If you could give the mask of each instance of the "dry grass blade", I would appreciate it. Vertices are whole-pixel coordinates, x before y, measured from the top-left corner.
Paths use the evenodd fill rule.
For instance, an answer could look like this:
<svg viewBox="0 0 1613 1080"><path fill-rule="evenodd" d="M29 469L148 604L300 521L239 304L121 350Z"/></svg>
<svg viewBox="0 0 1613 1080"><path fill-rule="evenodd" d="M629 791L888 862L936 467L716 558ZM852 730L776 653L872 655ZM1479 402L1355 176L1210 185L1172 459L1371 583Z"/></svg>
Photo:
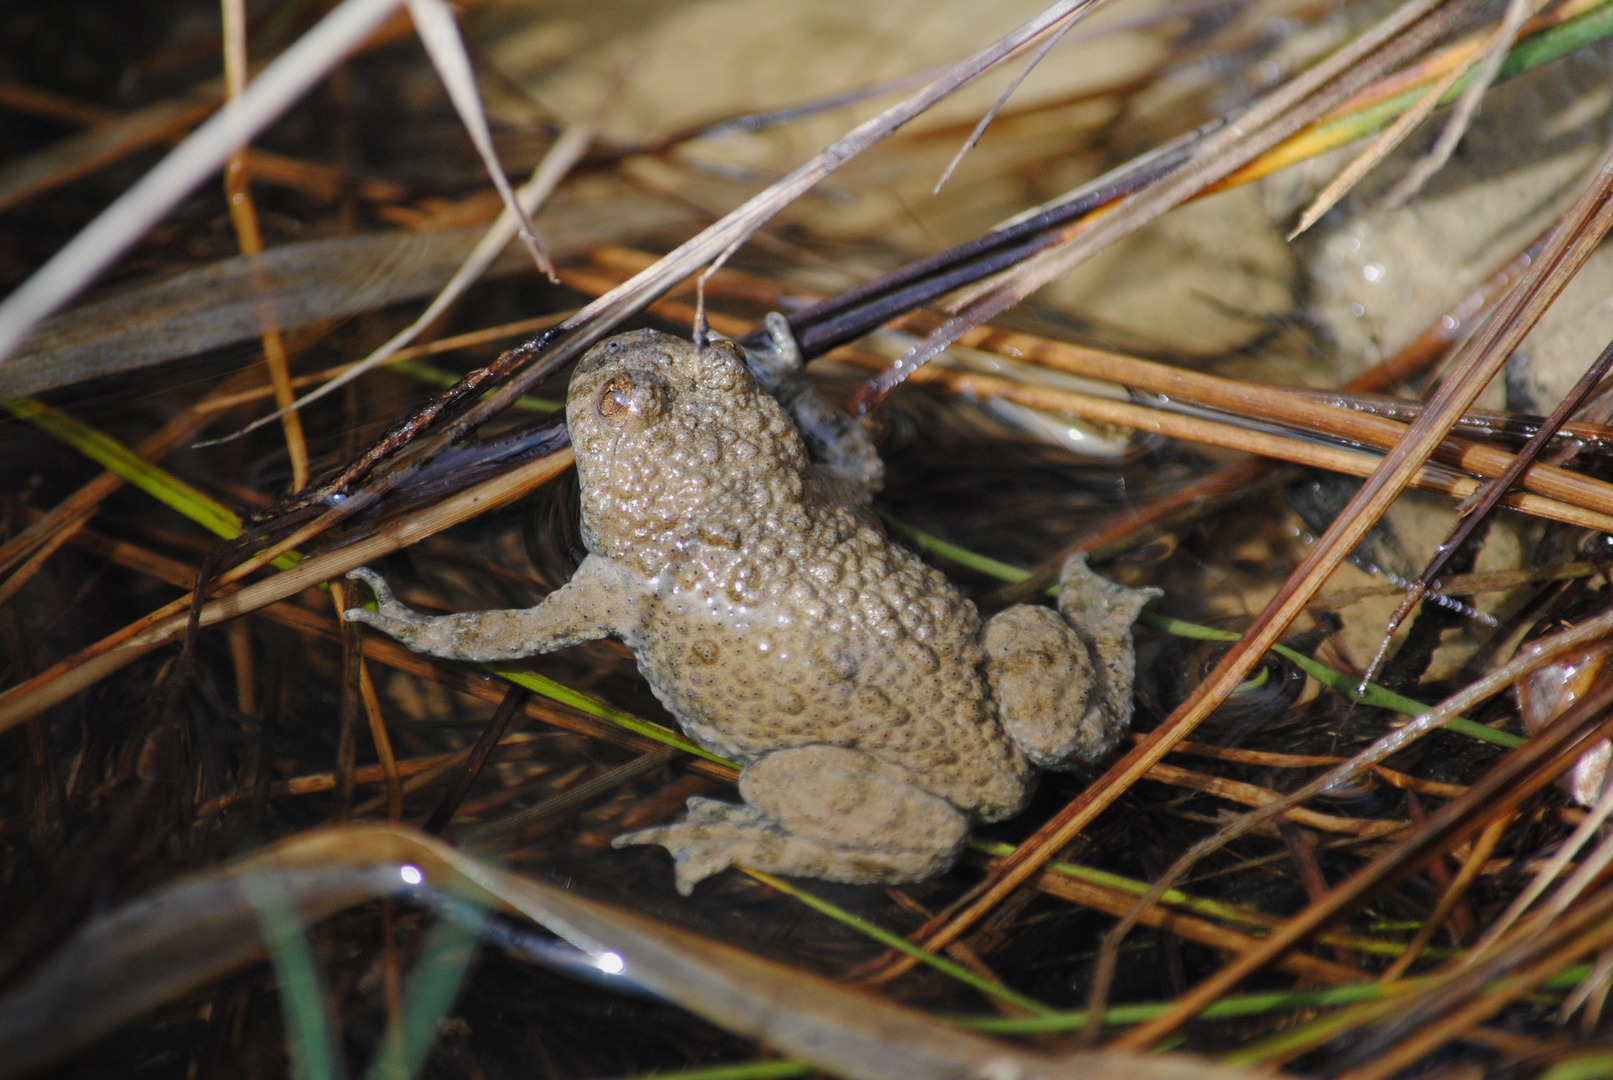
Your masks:
<svg viewBox="0 0 1613 1080"><path fill-rule="evenodd" d="M1236 954L1248 951L1257 946L1258 938L1181 912L1153 908L1144 919L1146 925L1210 947ZM1045 870L1032 879L1030 886L1047 895L1117 917L1125 913L1133 899L1126 892ZM1357 969L1296 951L1278 960L1282 969L1298 977L1330 985L1345 985L1360 982L1363 975Z"/></svg>
<svg viewBox="0 0 1613 1080"><path fill-rule="evenodd" d="M356 696L366 717L385 786L388 821L395 823L402 819L402 788L395 755L363 649L363 636L358 627L345 621L342 616L349 605L350 595L342 582L332 581L329 586L334 615L341 621L344 665L353 669L353 679L344 679L343 696L343 713L347 712L347 698ZM351 782L356 766L345 762L344 779L348 786L344 792L343 805L350 805Z"/></svg>
<svg viewBox="0 0 1613 1080"><path fill-rule="evenodd" d="M1381 977L1382 982L1391 983L1401 978L1432 941L1481 874L1487 861L1513 821L1512 815L1502 815L1490 823L1473 844L1458 873L1441 896L1433 911L1426 917L1402 955L1394 961Z"/></svg>
<svg viewBox="0 0 1613 1080"><path fill-rule="evenodd" d="M0 210L13 208L51 189L92 172L152 144L161 143L182 132L217 108L218 97L216 93L161 102L121 117L99 123L44 150L0 166Z"/></svg>
<svg viewBox="0 0 1613 1080"><path fill-rule="evenodd" d="M250 187L245 147L231 155L225 166L224 178L226 198L240 253L250 258L261 254L264 247ZM234 106L246 91L247 71L246 13L243 0L223 0L224 66L227 104ZM265 363L277 401L283 408L293 399L285 340L268 307L259 307ZM308 454L300 416L284 416L282 425L292 470L292 490L301 490L308 482Z"/></svg>
<svg viewBox="0 0 1613 1080"><path fill-rule="evenodd" d="M1507 50L1516 40L1527 20L1546 6L1546 0L1509 0L1500 24L1486 44L1476 77L1459 98L1445 127L1429 152L1415 163L1385 196L1385 203L1391 207L1404 206L1445 165L1477 113L1482 99L1499 72Z"/></svg>
<svg viewBox="0 0 1613 1080"><path fill-rule="evenodd" d="M1237 1078L1244 1074L1196 1059L1081 1053L1054 1058L967 1032L876 996L859 993L822 978L492 866L420 833L402 828L349 826L312 831L265 849L248 860L177 883L95 921L0 1008L0 1060L7 1076L39 1066L135 1015L262 955L256 914L242 893L241 874L273 873L291 890L308 917L318 918L364 900L407 894L414 888L399 870L407 865L430 886L537 922L593 958L614 954L613 966L635 982L737 1034L749 1036L840 1076L877 1080L1012 1075L1032 1080L1077 1074L1099 1080Z"/></svg>
<svg viewBox="0 0 1613 1080"><path fill-rule="evenodd" d="M453 817L495 747L503 737L516 713L522 709L530 695L521 687L511 687L473 746L462 767L460 775L446 792L422 827L426 833L440 834Z"/></svg>
<svg viewBox="0 0 1613 1080"><path fill-rule="evenodd" d="M241 98L206 121L182 144L112 204L0 304L0 366L36 325L71 299L209 175L221 168L231 154L258 134L381 24L401 0L345 0L263 71Z"/></svg>
<svg viewBox="0 0 1613 1080"><path fill-rule="evenodd" d="M499 820L480 826L465 833L462 839L462 845L473 848L487 845L504 837L516 834L540 822L579 808L630 781L649 774L674 761L678 755L674 749L663 747L643 754L627 763Z"/></svg>
<svg viewBox="0 0 1613 1080"><path fill-rule="evenodd" d="M1290 241L1306 231L1411 134L1432 113L1448 90L1465 76L1473 63L1482 63L1478 78L1464 91L1451 118L1432 151L1409 171L1384 200L1391 206L1404 205L1445 162L1476 112L1478 102L1498 72L1507 48L1514 43L1526 19L1544 6L1543 0L1532 5L1525 0L1511 0L1500 24L1484 45L1483 51L1467 62L1454 65L1421 95L1417 102L1384 131L1313 199L1288 237Z"/></svg>
<svg viewBox="0 0 1613 1080"><path fill-rule="evenodd" d="M1570 910L1596 881L1613 861L1613 842L1604 837L1601 842L1551 898L1540 908L1532 922L1516 938L1527 940ZM1474 948L1475 955L1485 946L1494 947L1503 942L1512 943L1498 933L1493 942L1487 939Z"/></svg>
<svg viewBox="0 0 1613 1080"><path fill-rule="evenodd" d="M1145 779L1202 792L1249 806L1266 807L1285 801L1285 797L1270 789L1251 784L1196 772L1162 762L1149 770ZM1359 836L1382 837L1403 831L1409 824L1404 821L1391 821L1330 815L1295 807L1275 816L1315 829Z"/></svg>
<svg viewBox="0 0 1613 1080"><path fill-rule="evenodd" d="M1089 10L1097 0L1059 0L1034 17L963 61L958 62L916 93L854 128L801 166L665 256L655 264L580 310L562 329L576 331L564 344L506 383L423 449L428 454L508 407L534 383L576 356L626 319L642 310L673 286L713 262L720 263L772 217L847 162L1061 22Z"/></svg>
<svg viewBox="0 0 1613 1080"><path fill-rule="evenodd" d="M1557 921L1537 917L1508 949L1426 986L1404 998L1379 1027L1357 1041L1350 1057L1362 1063L1339 1074L1352 1080L1385 1080L1452 1038L1461 1037L1575 961L1606 948L1613 939L1613 893L1604 891Z"/></svg>
<svg viewBox="0 0 1613 1080"><path fill-rule="evenodd" d="M491 133L476 85L475 76L452 10L443 0L405 0L419 36L504 205L505 213L512 217L517 231L539 269L554 281L554 265L526 209L511 188L493 145Z"/></svg>
<svg viewBox="0 0 1613 1080"><path fill-rule="evenodd" d="M1025 67L1010 83L979 121L938 178L932 190L932 194L939 194L964 158L978 143L993 120L1025 79L1074 27L1075 23L1072 19L1059 27L1038 50Z"/></svg>
<svg viewBox="0 0 1613 1080"><path fill-rule="evenodd" d="M1303 211L1298 222L1286 238L1291 241L1306 232L1375 168L1430 116L1442 97L1467 71L1467 66L1453 66L1445 75L1425 91L1414 106L1399 117L1381 133L1323 188Z"/></svg>
<svg viewBox="0 0 1613 1080"><path fill-rule="evenodd" d="M199 612L199 625L204 627L239 616L295 594L524 495L572 465L573 455L569 448L534 461L391 524L376 535L303 561L295 568L207 603ZM190 605L188 599L165 608L25 682L0 693L0 731L7 730L53 704L79 692L114 671L185 633ZM257 558L277 552L274 548Z"/></svg>
<svg viewBox="0 0 1613 1080"><path fill-rule="evenodd" d="M1503 913L1493 921L1470 952L1475 958L1491 950L1502 937L1557 879L1613 813L1613 785L1606 786L1597 802L1572 834L1546 864L1540 867L1526 889L1518 895ZM1553 910L1560 911L1580 890L1564 886L1561 898L1554 900ZM1599 861L1593 857L1587 865L1594 865Z"/></svg>
<svg viewBox="0 0 1613 1080"><path fill-rule="evenodd" d="M440 317L480 278L514 236L518 227L515 216L507 207L450 279L413 322L361 360L294 402L280 404L279 410L252 423L230 437L242 436L275 419L321 398L371 370L392 360ZM515 192L517 208L529 215L536 212L586 151L593 138L599 118L609 99L608 94L588 118L565 129L538 165L528 182ZM552 265L545 271L553 278Z"/></svg>
<svg viewBox="0 0 1613 1080"><path fill-rule="evenodd" d="M177 145L193 125L215 110L219 102L219 88L215 79L181 97L126 114L15 84L0 82L0 107L91 128L38 152L0 166L0 209L7 209L123 159L156 141ZM248 169L262 182L296 190L326 204L337 200L348 183L359 197L371 203L394 203L405 197L405 190L398 184L372 178L345 178L342 171L328 165L258 149L245 150Z"/></svg>

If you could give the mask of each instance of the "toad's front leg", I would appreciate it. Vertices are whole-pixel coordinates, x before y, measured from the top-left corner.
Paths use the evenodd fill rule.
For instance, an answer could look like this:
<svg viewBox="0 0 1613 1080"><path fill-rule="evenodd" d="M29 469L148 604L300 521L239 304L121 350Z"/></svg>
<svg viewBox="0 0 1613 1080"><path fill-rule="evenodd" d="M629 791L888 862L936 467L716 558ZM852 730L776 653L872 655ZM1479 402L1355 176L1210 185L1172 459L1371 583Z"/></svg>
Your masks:
<svg viewBox="0 0 1613 1080"><path fill-rule="evenodd" d="M365 582L376 595L377 612L355 607L343 612L346 621L367 623L395 638L413 650L449 659L485 662L516 659L623 632L635 624L640 601L623 572L604 559L590 555L567 583L533 608L460 613L436 617L419 614L395 599L382 577L365 568L355 569L347 577Z"/></svg>

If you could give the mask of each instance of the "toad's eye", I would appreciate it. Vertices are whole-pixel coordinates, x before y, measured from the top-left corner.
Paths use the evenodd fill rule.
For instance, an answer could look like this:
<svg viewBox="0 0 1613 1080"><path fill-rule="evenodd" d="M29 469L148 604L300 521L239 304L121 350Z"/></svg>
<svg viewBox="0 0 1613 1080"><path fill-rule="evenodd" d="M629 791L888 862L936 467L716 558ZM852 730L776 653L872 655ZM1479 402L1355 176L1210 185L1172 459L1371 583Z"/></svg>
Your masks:
<svg viewBox="0 0 1613 1080"><path fill-rule="evenodd" d="M626 374L620 374L611 378L605 385L601 392L598 409L602 416L609 418L617 416L631 408L635 386L632 377Z"/></svg>
<svg viewBox="0 0 1613 1080"><path fill-rule="evenodd" d="M596 406L600 417L609 423L618 424L634 419L641 422L652 421L662 413L662 396L664 392L661 383L653 374L620 372L608 379L600 391Z"/></svg>

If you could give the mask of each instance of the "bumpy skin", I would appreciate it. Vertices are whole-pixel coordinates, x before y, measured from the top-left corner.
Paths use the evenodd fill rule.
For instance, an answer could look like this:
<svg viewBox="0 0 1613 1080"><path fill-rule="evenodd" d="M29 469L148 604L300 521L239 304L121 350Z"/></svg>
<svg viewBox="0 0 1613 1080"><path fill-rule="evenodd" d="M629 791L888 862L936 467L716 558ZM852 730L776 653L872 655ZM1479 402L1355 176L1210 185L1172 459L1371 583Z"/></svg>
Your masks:
<svg viewBox="0 0 1613 1080"><path fill-rule="evenodd" d="M639 330L605 341L582 358L570 386L567 415L580 477L583 538L590 554L571 581L535 608L423 618L395 601L377 575L355 571L376 590L380 611L349 610L346 617L374 624L417 650L457 659L508 660L611 634L625 641L654 692L699 744L742 763L741 806L692 799L687 821L618 838L618 843L660 843L676 856L680 891L735 862L767 870L857 882L914 880L947 868L963 847L969 821L1012 816L1027 800L1037 767L1104 754L1130 725L1132 671L1131 623L1154 591L1124 589L1092 574L1078 557L1065 566L1058 614L1046 608L1009 608L983 631L977 610L934 569L885 539L837 501L810 465L801 438L776 402L757 388L738 346L716 341L699 354L684 340Z"/></svg>

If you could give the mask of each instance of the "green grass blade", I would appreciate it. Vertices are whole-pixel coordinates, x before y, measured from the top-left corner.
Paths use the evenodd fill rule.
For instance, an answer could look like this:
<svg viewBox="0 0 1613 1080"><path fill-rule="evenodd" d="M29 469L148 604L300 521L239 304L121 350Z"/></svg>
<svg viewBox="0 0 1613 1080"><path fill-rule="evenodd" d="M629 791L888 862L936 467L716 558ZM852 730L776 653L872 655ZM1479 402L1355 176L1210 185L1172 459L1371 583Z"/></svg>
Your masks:
<svg viewBox="0 0 1613 1080"><path fill-rule="evenodd" d="M4 407L15 416L35 425L115 474L127 483L149 495L220 537L233 540L242 533L242 522L233 511L165 470L143 459L112 437L52 406L26 397L4 401ZM288 569L301 561L302 555L287 551L272 562L278 569Z"/></svg>
<svg viewBox="0 0 1613 1080"><path fill-rule="evenodd" d="M920 961L988 995L1041 1016L1054 1015L1054 1010L1047 1006L980 975L951 960L924 949L817 896L796 887L772 875L740 865L742 871L756 880L790 896L815 910L848 926L888 947Z"/></svg>
<svg viewBox="0 0 1613 1080"><path fill-rule="evenodd" d="M365 1080L410 1080L418 1072L442 1024L447 1018L471 964L487 917L486 910L476 905L455 901L454 910L437 921L423 943L420 958L410 978L395 1026L390 1028L382 1044L382 1048L365 1074Z"/></svg>
<svg viewBox="0 0 1613 1080"><path fill-rule="evenodd" d="M805 1062L783 1060L779 1061L756 1061L673 1072L658 1072L635 1080L713 1080L787 1080L791 1078L819 1075L822 1071Z"/></svg>
<svg viewBox="0 0 1613 1080"><path fill-rule="evenodd" d="M1572 1058L1556 1063L1539 1076L1539 1080L1605 1080L1613 1075L1613 1052L1602 1051Z"/></svg>
<svg viewBox="0 0 1613 1080"><path fill-rule="evenodd" d="M293 1076L300 1080L338 1080L344 1073L339 1059L331 1019L333 1014L306 937L297 904L282 876L270 868L243 873L239 879L243 893L256 911L279 986Z"/></svg>
<svg viewBox="0 0 1613 1080"><path fill-rule="evenodd" d="M670 729L638 718L615 709L597 700L536 673L510 665L490 663L483 667L503 679L587 714L701 758L738 769L738 764L706 750L691 742Z"/></svg>

